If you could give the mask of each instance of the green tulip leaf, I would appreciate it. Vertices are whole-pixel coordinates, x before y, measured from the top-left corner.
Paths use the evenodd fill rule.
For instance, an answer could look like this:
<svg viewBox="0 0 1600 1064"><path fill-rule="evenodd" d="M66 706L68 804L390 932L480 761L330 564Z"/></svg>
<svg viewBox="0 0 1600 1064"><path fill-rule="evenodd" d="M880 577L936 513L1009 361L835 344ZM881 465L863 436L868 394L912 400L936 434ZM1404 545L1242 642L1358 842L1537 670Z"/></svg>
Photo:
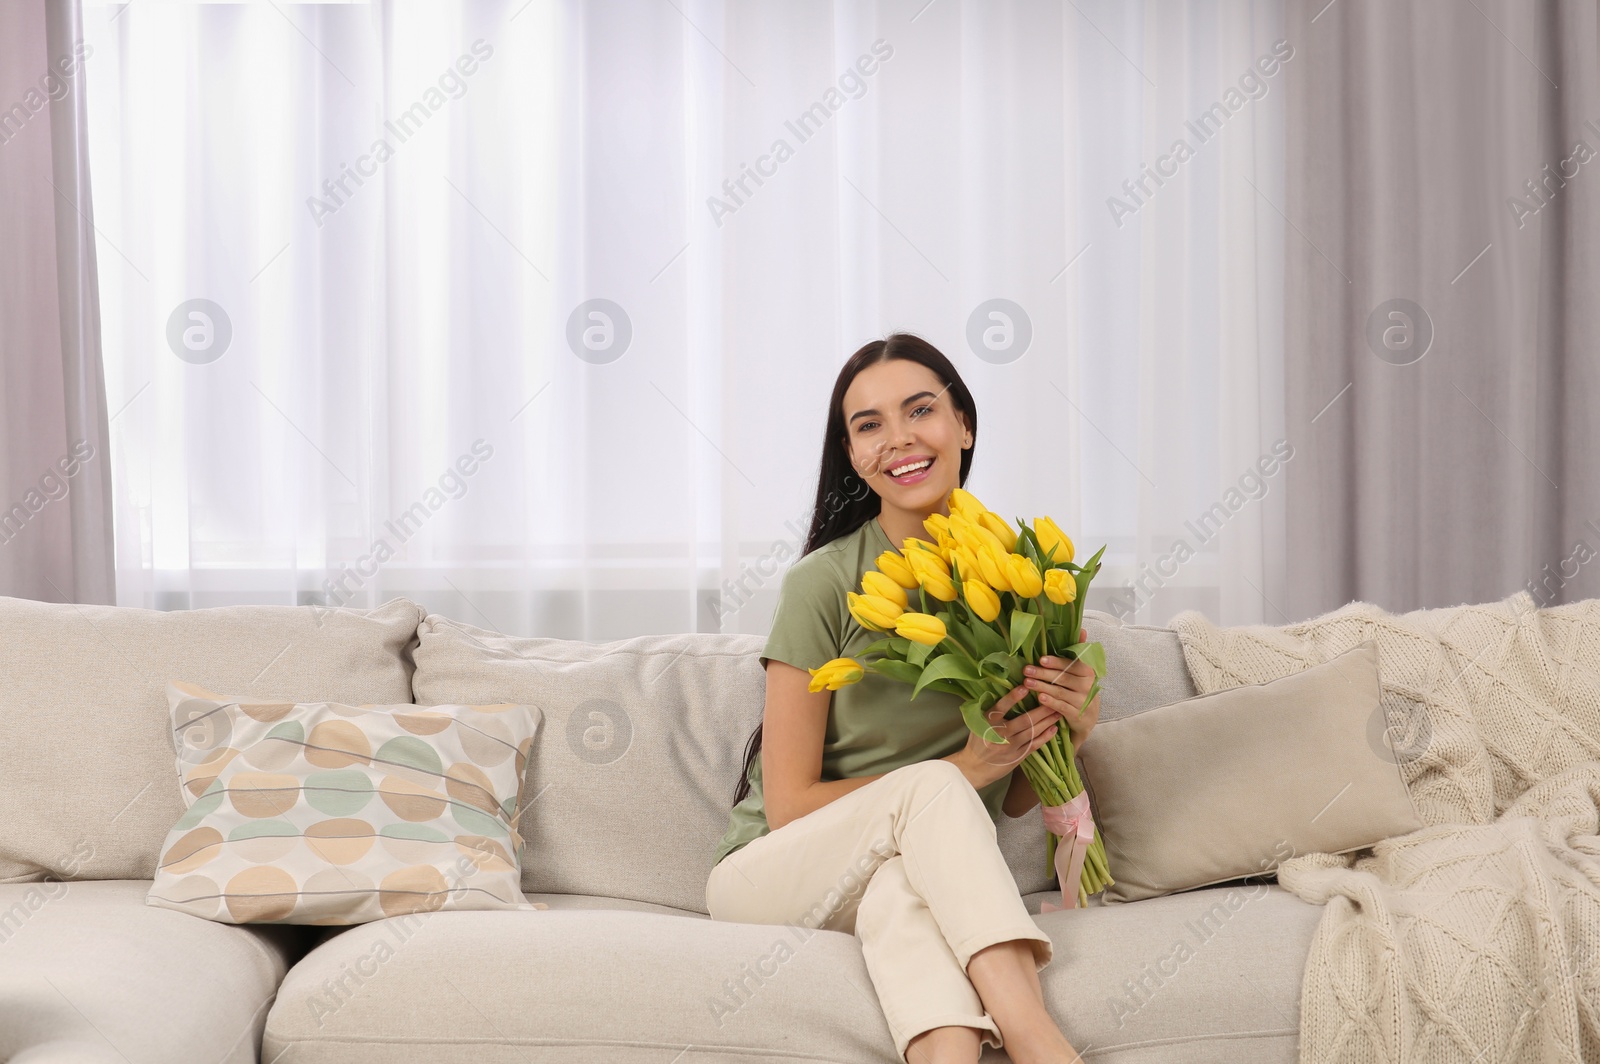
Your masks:
<svg viewBox="0 0 1600 1064"><path fill-rule="evenodd" d="M1076 644L1078 633L1069 629L1068 625L1064 623L1053 623L1048 626L1047 633L1047 641L1053 652L1064 656L1069 653L1071 646ZM1065 611L1070 607L1064 606L1059 608Z"/></svg>
<svg viewBox="0 0 1600 1064"><path fill-rule="evenodd" d="M945 654L936 658L922 669L920 678L916 680L913 692L913 697L924 688L936 680L961 680L972 681L981 678L977 666L966 658L956 654Z"/></svg>
<svg viewBox="0 0 1600 1064"><path fill-rule="evenodd" d="M1106 672L1106 662L1103 644L1096 642L1076 643L1066 648L1066 653L1089 664L1097 677L1103 677Z"/></svg>
<svg viewBox="0 0 1600 1064"><path fill-rule="evenodd" d="M1003 653L989 653L980 663L980 671L985 675L1004 681L1009 688L1017 686L1023 678L1024 661L1020 656Z"/></svg>
<svg viewBox="0 0 1600 1064"><path fill-rule="evenodd" d="M1085 602L1088 594L1089 587L1094 575L1092 571L1086 570L1081 570L1073 574L1077 589L1077 594L1073 606Z"/></svg>
<svg viewBox="0 0 1600 1064"><path fill-rule="evenodd" d="M890 636L874 642L861 650L858 656L880 655L893 657L904 660L911 645L911 641L903 637L897 636Z"/></svg>
<svg viewBox="0 0 1600 1064"><path fill-rule="evenodd" d="M911 665L920 667L925 663L935 648L926 644L907 640L909 646L904 659Z"/></svg>
<svg viewBox="0 0 1600 1064"><path fill-rule="evenodd" d="M1101 680L1097 678L1092 685L1083 702L1082 705L1086 707L1093 701L1101 687Z"/></svg>
<svg viewBox="0 0 1600 1064"><path fill-rule="evenodd" d="M960 710L963 718L970 731L990 742L1001 742L1002 738L985 717L985 710L980 699L973 699L961 703Z"/></svg>
<svg viewBox="0 0 1600 1064"><path fill-rule="evenodd" d="M982 656L1005 651L1006 647L1004 639L991 623L974 618L969 622L959 625L958 638L976 654Z"/></svg>
<svg viewBox="0 0 1600 1064"><path fill-rule="evenodd" d="M1013 656L1003 653L987 654L979 663L979 668L981 673L987 676L1003 679L1007 677L1010 671Z"/></svg>
<svg viewBox="0 0 1600 1064"><path fill-rule="evenodd" d="M1023 647L1028 646L1037 638L1042 621L1038 616L1018 609L1012 613L1010 621L1010 635L1008 649L1013 654L1020 653Z"/></svg>
<svg viewBox="0 0 1600 1064"><path fill-rule="evenodd" d="M1049 567L1048 557L1041 547L1035 533L1032 528L1024 524L1018 519L1019 530L1018 537L1018 552L1029 559L1042 571Z"/></svg>
<svg viewBox="0 0 1600 1064"><path fill-rule="evenodd" d="M899 681L915 685L921 677L923 670L918 666L905 661L893 659L882 659L871 664L873 671Z"/></svg>

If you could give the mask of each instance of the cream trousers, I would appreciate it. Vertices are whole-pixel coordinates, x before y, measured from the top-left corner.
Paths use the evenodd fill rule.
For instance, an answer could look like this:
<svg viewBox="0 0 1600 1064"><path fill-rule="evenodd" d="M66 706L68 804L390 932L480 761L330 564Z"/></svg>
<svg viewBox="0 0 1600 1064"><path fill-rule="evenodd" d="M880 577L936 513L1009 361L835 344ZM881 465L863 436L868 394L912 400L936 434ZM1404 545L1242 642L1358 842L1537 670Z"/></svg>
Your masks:
<svg viewBox="0 0 1600 1064"><path fill-rule="evenodd" d="M751 842L724 857L711 871L706 888L707 911L713 919L760 924L787 924L856 934L861 940L865 963L901 1059L914 1036L943 1025L978 1028L987 1044L1000 1049L1004 1041L965 972L972 955L989 945L1014 940L1031 940L1037 971L1052 960L1052 942L1030 917L996 840L996 828L980 797L956 765L935 758L899 768Z"/></svg>

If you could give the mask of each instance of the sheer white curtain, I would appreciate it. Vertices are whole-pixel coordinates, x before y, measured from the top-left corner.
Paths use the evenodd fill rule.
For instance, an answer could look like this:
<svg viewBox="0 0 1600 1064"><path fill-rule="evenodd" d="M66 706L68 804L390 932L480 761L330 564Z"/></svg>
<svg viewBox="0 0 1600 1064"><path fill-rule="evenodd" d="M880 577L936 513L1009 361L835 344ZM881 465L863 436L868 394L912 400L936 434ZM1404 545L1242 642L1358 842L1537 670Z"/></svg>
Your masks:
<svg viewBox="0 0 1600 1064"><path fill-rule="evenodd" d="M828 390L839 365L860 343L898 329L922 333L954 359L980 403L979 449L970 487L1006 515L1054 513L1086 549L1110 544L1096 605L1121 604L1156 622L1191 604L1231 622L1269 617L1282 530L1272 478L1253 472L1281 435L1282 80L1263 71L1283 31L1282 2L765 4L680 0L92 5L90 114L115 482L118 602L166 609L244 601L369 604L400 594L485 628L596 639L678 630L762 631L808 519ZM1217 534L1189 531L1209 506Z"/></svg>

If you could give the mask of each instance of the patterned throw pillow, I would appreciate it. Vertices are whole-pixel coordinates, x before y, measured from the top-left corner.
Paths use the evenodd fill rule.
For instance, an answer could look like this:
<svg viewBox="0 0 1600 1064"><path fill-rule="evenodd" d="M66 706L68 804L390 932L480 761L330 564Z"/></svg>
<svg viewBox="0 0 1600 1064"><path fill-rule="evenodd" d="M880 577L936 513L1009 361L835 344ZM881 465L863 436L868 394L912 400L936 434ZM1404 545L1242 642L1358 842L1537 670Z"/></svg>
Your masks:
<svg viewBox="0 0 1600 1064"><path fill-rule="evenodd" d="M168 689L180 787L189 810L168 833L147 903L226 923L351 924L416 912L474 909L523 910L546 907L527 903L520 889L521 839L517 832L524 768L542 713L527 705L350 705L233 700L186 684L170 683Z"/></svg>

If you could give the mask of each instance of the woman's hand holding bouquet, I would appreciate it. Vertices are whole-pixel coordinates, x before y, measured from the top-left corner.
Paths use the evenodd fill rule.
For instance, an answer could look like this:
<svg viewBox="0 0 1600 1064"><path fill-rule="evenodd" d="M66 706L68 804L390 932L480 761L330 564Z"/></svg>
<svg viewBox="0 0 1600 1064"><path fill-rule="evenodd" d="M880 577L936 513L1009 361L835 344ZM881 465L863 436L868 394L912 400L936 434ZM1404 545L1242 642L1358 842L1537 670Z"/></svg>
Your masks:
<svg viewBox="0 0 1600 1064"><path fill-rule="evenodd" d="M934 513L924 524L932 540L906 539L903 552L886 552L877 558L877 571L864 573L861 592L849 594L850 613L865 627L888 635L863 651L864 663L839 658L812 672L811 690L833 689L859 681L865 668L913 685L912 699L925 688L956 694L979 757L1001 778L1017 764L1041 800L1049 836L1046 864L1056 867L1067 909L1112 883L1102 842L1096 835L1069 732L1059 728L1062 687L1074 691L1093 673L1081 704L1088 713L1106 668L1102 645L1083 641L1082 605L1105 548L1082 566L1074 564L1074 544L1048 516L1012 526L959 487L949 497L949 517ZM996 744L1016 745L1015 756L998 756ZM1027 679L1029 689L1019 697L1013 691Z"/></svg>

